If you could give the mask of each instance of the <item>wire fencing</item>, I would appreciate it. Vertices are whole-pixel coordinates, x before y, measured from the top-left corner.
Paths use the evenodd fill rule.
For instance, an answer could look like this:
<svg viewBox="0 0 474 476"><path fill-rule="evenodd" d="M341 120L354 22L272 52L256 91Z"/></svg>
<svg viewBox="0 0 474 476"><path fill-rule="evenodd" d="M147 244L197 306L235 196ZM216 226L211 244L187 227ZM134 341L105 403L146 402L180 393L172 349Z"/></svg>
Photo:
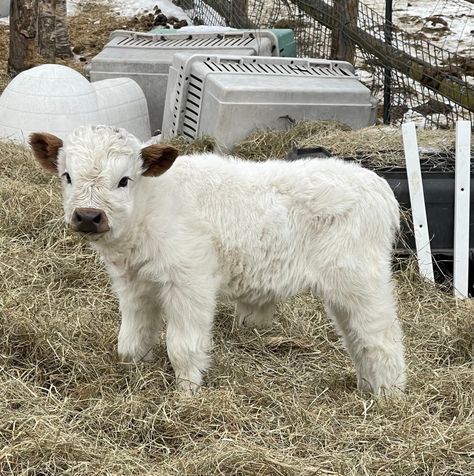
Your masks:
<svg viewBox="0 0 474 476"><path fill-rule="evenodd" d="M355 0L177 0L188 13L195 24L230 26L238 28L291 28L295 34L298 56L306 57L348 59L339 57L342 43L343 56L349 54L349 60L355 64L361 79L380 100L379 119L384 117L383 107L384 89L387 106L385 113L386 122L397 124L407 120L413 120L426 127L450 128L460 119L474 120L474 4L469 0L439 0L435 2L424 2L425 8L417 11L423 15L404 15L404 6L409 4L400 0L392 0L396 21L387 21L385 6L391 3L384 0L367 0L371 5ZM352 5L352 10L345 11L347 4ZM449 17L443 16L449 9Z"/></svg>

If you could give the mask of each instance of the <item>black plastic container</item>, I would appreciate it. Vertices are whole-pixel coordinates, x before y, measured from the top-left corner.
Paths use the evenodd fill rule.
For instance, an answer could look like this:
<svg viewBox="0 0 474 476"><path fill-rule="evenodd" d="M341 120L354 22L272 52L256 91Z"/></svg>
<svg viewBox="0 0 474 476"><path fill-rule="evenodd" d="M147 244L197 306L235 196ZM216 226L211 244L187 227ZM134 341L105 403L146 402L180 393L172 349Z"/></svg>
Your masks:
<svg viewBox="0 0 474 476"><path fill-rule="evenodd" d="M452 253L454 244L454 211L455 179L454 172L422 171L422 176L426 210L432 253ZM374 170L377 174L386 179L393 191L402 209L410 210L411 206L406 169L400 168ZM404 240L408 248L415 249L415 243L412 226L403 220L403 230ZM469 247L474 250L474 207L470 206L470 230ZM474 202L474 179L471 175L470 203Z"/></svg>

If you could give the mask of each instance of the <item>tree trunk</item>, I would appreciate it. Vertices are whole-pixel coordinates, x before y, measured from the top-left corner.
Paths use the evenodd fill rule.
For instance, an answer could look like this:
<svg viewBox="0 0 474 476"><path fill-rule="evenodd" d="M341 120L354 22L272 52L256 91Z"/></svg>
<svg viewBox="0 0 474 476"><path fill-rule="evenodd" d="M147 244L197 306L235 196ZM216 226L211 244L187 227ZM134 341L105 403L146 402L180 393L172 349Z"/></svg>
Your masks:
<svg viewBox="0 0 474 476"><path fill-rule="evenodd" d="M41 55L50 62L54 62L56 55L55 53L56 49L56 0L38 0L38 25L37 38L38 50Z"/></svg>
<svg viewBox="0 0 474 476"><path fill-rule="evenodd" d="M38 53L49 62L54 62L56 57L64 58L72 56L69 41L66 16L66 0L12 0L10 8L10 51L8 65L8 73L13 76L42 62L38 57Z"/></svg>
<svg viewBox="0 0 474 476"><path fill-rule="evenodd" d="M9 50L8 71L9 75L13 77L23 71L32 67L36 64L36 46L37 24L37 0L12 0L10 7L10 33Z"/></svg>
<svg viewBox="0 0 474 476"><path fill-rule="evenodd" d="M231 3L231 25L233 26L237 24L242 24L247 25L249 21L248 18L248 0L233 0Z"/></svg>
<svg viewBox="0 0 474 476"><path fill-rule="evenodd" d="M354 65L355 51L355 43L345 35L346 28L351 27L357 27L358 7L359 0L334 0L334 17L336 20L332 31L331 54L331 59L335 59L347 61Z"/></svg>
<svg viewBox="0 0 474 476"><path fill-rule="evenodd" d="M61 58L65 58L72 57L72 52L69 37L67 21L67 4L66 0L56 0L56 44L55 42L56 50L56 55Z"/></svg>
<svg viewBox="0 0 474 476"><path fill-rule="evenodd" d="M39 0L38 5L38 48L41 55L53 63L56 57L66 58L72 56L67 27L67 23L66 0Z"/></svg>

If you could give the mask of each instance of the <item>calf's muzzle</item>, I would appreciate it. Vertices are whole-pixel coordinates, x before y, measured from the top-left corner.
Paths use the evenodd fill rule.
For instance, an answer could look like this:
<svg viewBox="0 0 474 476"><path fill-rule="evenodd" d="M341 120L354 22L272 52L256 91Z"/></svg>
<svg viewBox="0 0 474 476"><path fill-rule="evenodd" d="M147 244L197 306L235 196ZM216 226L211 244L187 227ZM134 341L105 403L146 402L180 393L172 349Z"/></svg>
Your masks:
<svg viewBox="0 0 474 476"><path fill-rule="evenodd" d="M94 208L76 208L71 219L70 226L73 230L78 232L96 234L103 233L110 230L106 214L102 210Z"/></svg>

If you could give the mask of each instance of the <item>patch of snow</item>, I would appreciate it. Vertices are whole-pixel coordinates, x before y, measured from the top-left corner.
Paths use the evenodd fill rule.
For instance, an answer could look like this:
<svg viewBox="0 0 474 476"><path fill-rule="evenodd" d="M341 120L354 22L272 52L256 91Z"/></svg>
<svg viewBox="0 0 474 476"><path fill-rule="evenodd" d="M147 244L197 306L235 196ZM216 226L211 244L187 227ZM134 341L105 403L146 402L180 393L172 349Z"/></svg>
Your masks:
<svg viewBox="0 0 474 476"><path fill-rule="evenodd" d="M426 118L421 114L411 109L410 109L404 114L403 119L404 123L408 122L412 122L420 129L424 129L426 125Z"/></svg>
<svg viewBox="0 0 474 476"><path fill-rule="evenodd" d="M78 4L82 1L80 0L67 0L66 4L67 12L68 15L74 15L76 12Z"/></svg>
<svg viewBox="0 0 474 476"><path fill-rule="evenodd" d="M8 17L10 9L10 0L0 0L0 18L7 17Z"/></svg>
<svg viewBox="0 0 474 476"><path fill-rule="evenodd" d="M9 25L9 18L10 4L10 0L0 0L0 25Z"/></svg>
<svg viewBox="0 0 474 476"><path fill-rule="evenodd" d="M474 49L471 32L474 28L474 6L466 0L445 0L441 1L425 0L398 0L394 2L393 13L393 23L402 30L412 34L422 32L431 43L452 53L457 53L463 56L474 56ZM365 0L365 3L381 15L384 15L385 0ZM445 23L446 29L441 28L444 23L430 23L430 17L437 17Z"/></svg>
<svg viewBox="0 0 474 476"><path fill-rule="evenodd" d="M217 33L236 30L237 29L229 27L221 26L215 26L199 25L197 26L189 26L181 27L179 30L180 33Z"/></svg>
<svg viewBox="0 0 474 476"><path fill-rule="evenodd" d="M173 16L180 20L187 20L189 24L192 22L188 15L179 7L173 4L171 0L97 0L96 3L107 5L113 10L120 13L123 16L127 16L131 17L135 15L143 13L145 11L152 11L155 6L161 9L162 13L168 17ZM68 0L67 2L68 14L74 14L80 1L81 0Z"/></svg>

